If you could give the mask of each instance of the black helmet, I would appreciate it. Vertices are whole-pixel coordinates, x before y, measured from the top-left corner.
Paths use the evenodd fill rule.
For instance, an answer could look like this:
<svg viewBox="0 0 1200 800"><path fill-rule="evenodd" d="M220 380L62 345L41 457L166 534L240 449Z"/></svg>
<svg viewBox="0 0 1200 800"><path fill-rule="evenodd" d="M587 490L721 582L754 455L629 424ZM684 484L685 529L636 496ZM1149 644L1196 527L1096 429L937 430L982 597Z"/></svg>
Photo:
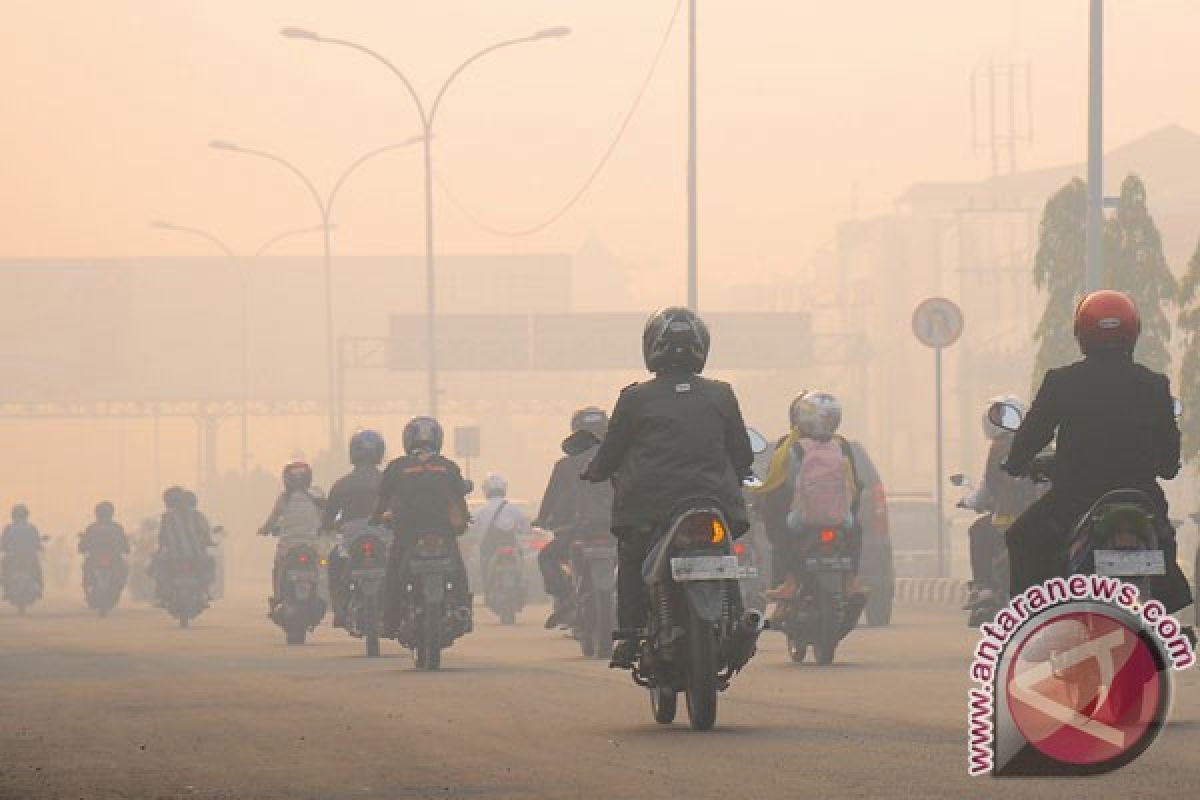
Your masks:
<svg viewBox="0 0 1200 800"><path fill-rule="evenodd" d="M571 418L571 428L572 434L581 430L587 430L602 440L606 434L608 425L608 416L604 410L594 406L589 406L576 411Z"/></svg>
<svg viewBox="0 0 1200 800"><path fill-rule="evenodd" d="M710 337L706 324L690 309L679 307L670 307L661 310L652 315L647 322L643 334L643 353L646 369L657 374L672 368L680 368L699 373L704 369L710 346Z"/></svg>
<svg viewBox="0 0 1200 800"><path fill-rule="evenodd" d="M186 497L185 490L179 486L172 486L163 492L163 500L165 507L172 510L184 507Z"/></svg>
<svg viewBox="0 0 1200 800"><path fill-rule="evenodd" d="M282 472L282 480L286 491L305 490L311 488L313 476L311 468L306 462L296 461L286 465Z"/></svg>
<svg viewBox="0 0 1200 800"><path fill-rule="evenodd" d="M115 509L112 503L108 501L102 501L95 506L95 515L97 520L101 522L111 522L115 513Z"/></svg>
<svg viewBox="0 0 1200 800"><path fill-rule="evenodd" d="M349 456L351 463L356 466L379 465L383 460L386 450L386 445L384 439L378 432L368 429L362 429L353 434L349 443Z"/></svg>
<svg viewBox="0 0 1200 800"><path fill-rule="evenodd" d="M431 417L423 416L414 418L405 426L402 437L404 450L407 454L411 455L419 451L437 454L441 452L444 438L444 432L439 422Z"/></svg>
<svg viewBox="0 0 1200 800"><path fill-rule="evenodd" d="M12 508L11 513L12 519L15 521L23 521L27 519L29 515L29 509L23 504L17 504Z"/></svg>
<svg viewBox="0 0 1200 800"><path fill-rule="evenodd" d="M184 489L183 502L183 507L195 510L198 506L198 498L195 492L188 489Z"/></svg>

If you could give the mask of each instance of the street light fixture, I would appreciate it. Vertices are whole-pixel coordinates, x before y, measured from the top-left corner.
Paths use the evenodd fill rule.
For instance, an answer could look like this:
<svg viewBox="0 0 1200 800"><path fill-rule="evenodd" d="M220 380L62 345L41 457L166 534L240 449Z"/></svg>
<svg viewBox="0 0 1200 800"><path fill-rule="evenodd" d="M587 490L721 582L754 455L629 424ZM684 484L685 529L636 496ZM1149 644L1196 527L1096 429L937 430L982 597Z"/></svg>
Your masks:
<svg viewBox="0 0 1200 800"><path fill-rule="evenodd" d="M410 146L424 140L424 136L414 136L402 142L382 146L364 154L351 163L336 180L327 195L323 196L309 177L289 160L269 152L245 147L226 140L217 139L209 141L209 147L217 150L258 157L279 164L299 179L309 192L319 211L321 224L317 229L323 231L323 258L328 414L330 451L337 452L342 438L340 410L340 400L337 396L331 267L332 263L332 243L330 235L334 227L331 222L334 203L346 180L366 162L381 154ZM308 35L293 38L313 38Z"/></svg>
<svg viewBox="0 0 1200 800"><path fill-rule="evenodd" d="M452 82L469 66L486 55L506 47L524 43L567 36L571 32L567 26L557 26L540 30L527 36L502 41L482 49L465 60L450 72L437 92L428 108L409 79L395 64L378 52L361 44L345 40L325 37L315 32L295 27L284 27L280 32L284 38L308 40L337 45L358 51L378 61L400 80L415 105L422 128L424 147L424 183L427 345L428 395L428 413L436 418L438 406L438 377L436 343L436 271L434 239L433 180L432 153L433 127L440 104Z"/></svg>

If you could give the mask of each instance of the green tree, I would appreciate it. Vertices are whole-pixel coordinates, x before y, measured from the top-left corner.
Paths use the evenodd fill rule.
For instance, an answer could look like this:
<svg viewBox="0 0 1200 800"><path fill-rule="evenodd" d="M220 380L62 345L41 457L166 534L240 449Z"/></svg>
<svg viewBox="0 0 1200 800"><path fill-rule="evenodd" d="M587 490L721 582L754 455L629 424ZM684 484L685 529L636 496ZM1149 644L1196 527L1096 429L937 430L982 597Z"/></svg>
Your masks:
<svg viewBox="0 0 1200 800"><path fill-rule="evenodd" d="M1183 435L1183 460L1190 461L1200 454L1200 298L1197 291L1200 287L1200 240L1188 264L1187 269L1180 286L1178 324L1183 337L1183 353L1180 376L1180 384L1176 389L1184 405L1184 414L1181 423Z"/></svg>
<svg viewBox="0 0 1200 800"><path fill-rule="evenodd" d="M1039 228L1039 238L1033 272L1035 286L1047 294L1047 304L1033 336L1038 346L1035 360L1033 386L1040 386L1042 376L1048 369L1069 363L1079 356L1072 329L1073 312L1079 298L1085 278L1086 252L1085 236L1086 224L1086 186L1080 179L1075 178L1050 198L1045 207Z"/></svg>
<svg viewBox="0 0 1200 800"><path fill-rule="evenodd" d="M1171 326L1167 311L1176 302L1177 285L1163 255L1161 237L1148 209L1145 185L1132 174L1124 180L1116 213L1106 220L1104 234L1104 286L1126 292L1134 299L1142 316L1143 330L1136 352L1136 359L1157 370L1166 371L1170 363ZM1046 206L1039 230L1039 242L1034 265L1034 285L1047 293L1047 306L1034 335L1038 348L1035 364L1034 386L1038 386L1046 370L1075 361L1079 356L1072 329L1073 311L1082 294L1086 265L1086 185L1077 178L1053 195Z"/></svg>

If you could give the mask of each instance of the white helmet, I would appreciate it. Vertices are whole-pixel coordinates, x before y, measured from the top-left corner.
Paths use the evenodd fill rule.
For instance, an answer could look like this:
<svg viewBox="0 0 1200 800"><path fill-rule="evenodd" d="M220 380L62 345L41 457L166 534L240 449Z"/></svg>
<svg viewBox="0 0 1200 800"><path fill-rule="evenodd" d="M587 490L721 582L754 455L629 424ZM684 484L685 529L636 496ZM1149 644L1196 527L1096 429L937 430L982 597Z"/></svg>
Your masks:
<svg viewBox="0 0 1200 800"><path fill-rule="evenodd" d="M1013 406L1020 410L1023 417L1027 410L1023 401L1014 394L994 396L988 400L982 415L982 426L984 434L989 440L993 440L1008 432L992 423L988 415L988 410L993 404L1002 403Z"/></svg>
<svg viewBox="0 0 1200 800"><path fill-rule="evenodd" d="M508 485L507 481L502 475L495 473L489 473L485 478L482 484L482 489L486 498L506 496Z"/></svg>
<svg viewBox="0 0 1200 800"><path fill-rule="evenodd" d="M821 439L832 437L840 425L842 414L841 402L831 393L817 390L805 390L794 399L789 409L789 419L793 428L805 436Z"/></svg>

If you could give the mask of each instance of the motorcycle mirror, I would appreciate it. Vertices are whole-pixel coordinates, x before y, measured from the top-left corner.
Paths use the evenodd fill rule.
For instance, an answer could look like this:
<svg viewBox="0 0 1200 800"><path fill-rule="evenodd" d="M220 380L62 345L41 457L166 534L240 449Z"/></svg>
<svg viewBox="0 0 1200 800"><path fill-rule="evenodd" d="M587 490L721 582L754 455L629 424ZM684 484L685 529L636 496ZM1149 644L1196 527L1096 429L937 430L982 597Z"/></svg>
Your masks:
<svg viewBox="0 0 1200 800"><path fill-rule="evenodd" d="M1179 419L1183 416L1184 407L1182 401L1178 398L1172 398L1173 412L1175 418Z"/></svg>
<svg viewBox="0 0 1200 800"><path fill-rule="evenodd" d="M997 401L990 406L987 413L988 420L997 427L1005 431L1014 432L1019 428L1023 420L1023 414L1021 410L1012 404Z"/></svg>
<svg viewBox="0 0 1200 800"><path fill-rule="evenodd" d="M956 473L949 476L949 480L952 485L959 487L966 485L967 481L966 476L961 473Z"/></svg>
<svg viewBox="0 0 1200 800"><path fill-rule="evenodd" d="M574 456L581 455L599 444L601 440L593 433L585 429L581 429L576 431L562 441L561 447L564 453L569 456Z"/></svg>
<svg viewBox="0 0 1200 800"><path fill-rule="evenodd" d="M756 455L762 454L768 449L769 443L767 439L760 432L753 428L747 427L746 432L751 444L752 452Z"/></svg>
<svg viewBox="0 0 1200 800"><path fill-rule="evenodd" d="M462 486L464 496L471 494L475 489L474 482L470 479L464 479Z"/></svg>

